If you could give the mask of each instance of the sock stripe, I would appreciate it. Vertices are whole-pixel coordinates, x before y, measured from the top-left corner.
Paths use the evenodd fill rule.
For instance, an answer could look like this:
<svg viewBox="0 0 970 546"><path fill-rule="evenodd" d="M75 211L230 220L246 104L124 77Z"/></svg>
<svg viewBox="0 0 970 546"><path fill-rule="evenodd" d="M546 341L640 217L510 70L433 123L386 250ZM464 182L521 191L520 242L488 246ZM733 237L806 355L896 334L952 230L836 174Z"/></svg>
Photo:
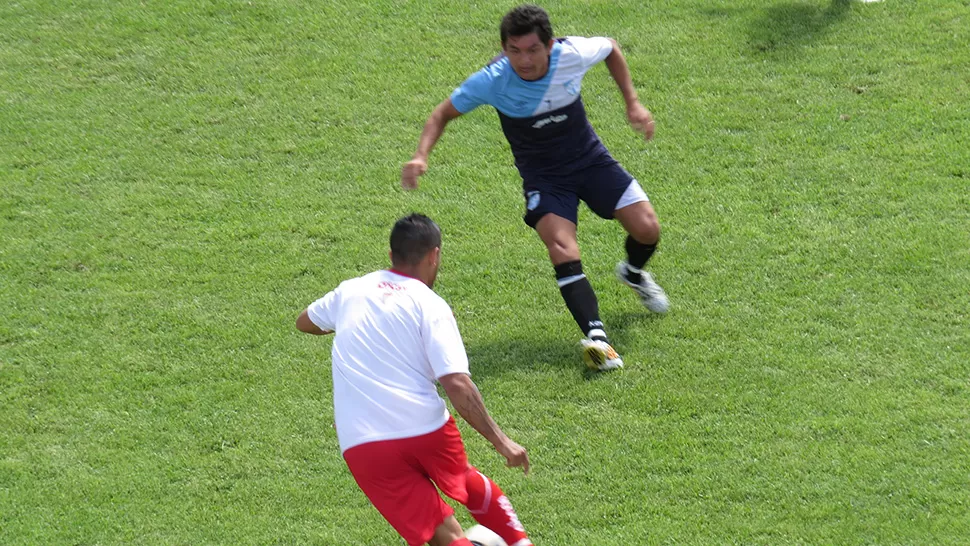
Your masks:
<svg viewBox="0 0 970 546"><path fill-rule="evenodd" d="M575 275L559 279L557 279L557 285L561 288L585 278L586 278L585 274L578 274L580 275Z"/></svg>
<svg viewBox="0 0 970 546"><path fill-rule="evenodd" d="M491 501L492 493L491 484L489 479L479 472L475 473L482 479L484 486L484 500L481 508L477 510L474 510L470 507L466 507L471 514L483 514L487 512Z"/></svg>

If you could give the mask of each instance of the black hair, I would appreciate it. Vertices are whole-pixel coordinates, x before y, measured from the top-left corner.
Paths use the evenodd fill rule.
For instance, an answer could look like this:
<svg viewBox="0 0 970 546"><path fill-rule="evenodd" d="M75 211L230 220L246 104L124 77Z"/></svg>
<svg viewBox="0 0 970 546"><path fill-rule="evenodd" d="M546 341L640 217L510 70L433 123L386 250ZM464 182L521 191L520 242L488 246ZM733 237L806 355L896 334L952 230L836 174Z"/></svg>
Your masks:
<svg viewBox="0 0 970 546"><path fill-rule="evenodd" d="M553 35L551 23L547 12L541 7L530 4L524 4L512 9L503 17L500 27L501 42L503 47L510 36L516 37L524 36L534 32L543 44L548 44Z"/></svg>
<svg viewBox="0 0 970 546"><path fill-rule="evenodd" d="M432 250L441 246L441 232L437 224L425 215L418 213L413 213L398 220L393 227L390 236L390 245L393 265L414 265L418 263Z"/></svg>

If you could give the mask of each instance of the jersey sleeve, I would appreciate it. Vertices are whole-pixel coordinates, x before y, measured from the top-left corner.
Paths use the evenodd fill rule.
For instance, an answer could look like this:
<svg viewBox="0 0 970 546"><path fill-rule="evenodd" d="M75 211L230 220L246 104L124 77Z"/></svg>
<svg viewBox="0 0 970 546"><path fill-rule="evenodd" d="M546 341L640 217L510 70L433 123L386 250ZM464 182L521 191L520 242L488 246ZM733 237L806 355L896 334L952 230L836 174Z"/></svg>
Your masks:
<svg viewBox="0 0 970 546"><path fill-rule="evenodd" d="M337 315L339 308L339 297L340 285L337 288L309 305L307 309L307 314L312 323L321 329L327 331L332 331L336 329Z"/></svg>
<svg viewBox="0 0 970 546"><path fill-rule="evenodd" d="M612 42L608 38L602 37L568 37L568 42L576 49L583 61L584 67L588 68L604 60L613 50Z"/></svg>
<svg viewBox="0 0 970 546"><path fill-rule="evenodd" d="M463 114L470 112L479 106L487 103L492 85L493 77L487 67L467 78L460 86L453 91L450 97L452 103L456 110Z"/></svg>
<svg viewBox="0 0 970 546"><path fill-rule="evenodd" d="M433 305L429 305L425 311L421 327L421 334L426 354L436 379L448 374L457 373L470 374L467 356L454 316L449 306L442 300Z"/></svg>

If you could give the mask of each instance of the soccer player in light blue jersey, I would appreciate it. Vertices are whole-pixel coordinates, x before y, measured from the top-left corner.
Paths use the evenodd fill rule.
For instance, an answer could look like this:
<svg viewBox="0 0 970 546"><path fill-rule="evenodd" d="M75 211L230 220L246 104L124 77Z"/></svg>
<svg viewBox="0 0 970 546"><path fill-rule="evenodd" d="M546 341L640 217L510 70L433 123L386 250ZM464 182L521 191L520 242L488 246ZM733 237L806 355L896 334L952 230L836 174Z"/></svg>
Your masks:
<svg viewBox="0 0 970 546"><path fill-rule="evenodd" d="M580 92L584 74L603 60L624 97L629 123L649 140L654 136L654 122L651 114L639 101L624 57L614 39L574 37L554 39L548 13L535 5L522 5L505 14L500 27L502 54L462 83L448 98L437 106L424 126L414 157L402 167L402 186L406 189L417 189L418 177L426 173L428 156L449 122L485 103L495 108L522 178L526 212L523 220L536 231L548 250L565 303L585 336L581 341L584 359L589 367L604 370L622 367L622 360L610 344L598 308L596 296L582 269L577 238L577 213L580 199L601 218L618 220L628 234L625 241L627 259L616 264L617 278L636 292L647 309L664 314L669 306L665 293L643 269L658 245L660 229L656 214L641 186L607 151L587 119Z"/></svg>

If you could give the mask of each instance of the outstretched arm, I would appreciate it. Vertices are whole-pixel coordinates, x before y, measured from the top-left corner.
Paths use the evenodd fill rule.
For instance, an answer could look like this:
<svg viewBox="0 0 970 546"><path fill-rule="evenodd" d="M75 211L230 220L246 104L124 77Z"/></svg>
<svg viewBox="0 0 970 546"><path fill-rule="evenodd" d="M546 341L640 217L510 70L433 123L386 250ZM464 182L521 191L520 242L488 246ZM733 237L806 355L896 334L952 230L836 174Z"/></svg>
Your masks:
<svg viewBox="0 0 970 546"><path fill-rule="evenodd" d="M430 153L445 129L446 124L462 114L455 108L449 98L438 105L428 119L421 133L417 149L411 160L404 164L402 169L401 184L404 189L416 189L418 185L418 177L424 174L427 170L427 161Z"/></svg>
<svg viewBox="0 0 970 546"><path fill-rule="evenodd" d="M456 410L469 424L492 444L500 454L507 459L507 466L512 467L521 466L527 475L529 471L529 460L525 449L507 437L487 412L479 390L468 375L463 373L454 373L442 376L438 379Z"/></svg>
<svg viewBox="0 0 970 546"><path fill-rule="evenodd" d="M616 41L611 38L610 40L613 46L612 52L606 57L605 62L611 75L617 84L623 96L626 106L628 119L632 127L637 131L643 134L648 141L653 137L655 126L651 113L639 102L637 93L633 85L628 65Z"/></svg>

